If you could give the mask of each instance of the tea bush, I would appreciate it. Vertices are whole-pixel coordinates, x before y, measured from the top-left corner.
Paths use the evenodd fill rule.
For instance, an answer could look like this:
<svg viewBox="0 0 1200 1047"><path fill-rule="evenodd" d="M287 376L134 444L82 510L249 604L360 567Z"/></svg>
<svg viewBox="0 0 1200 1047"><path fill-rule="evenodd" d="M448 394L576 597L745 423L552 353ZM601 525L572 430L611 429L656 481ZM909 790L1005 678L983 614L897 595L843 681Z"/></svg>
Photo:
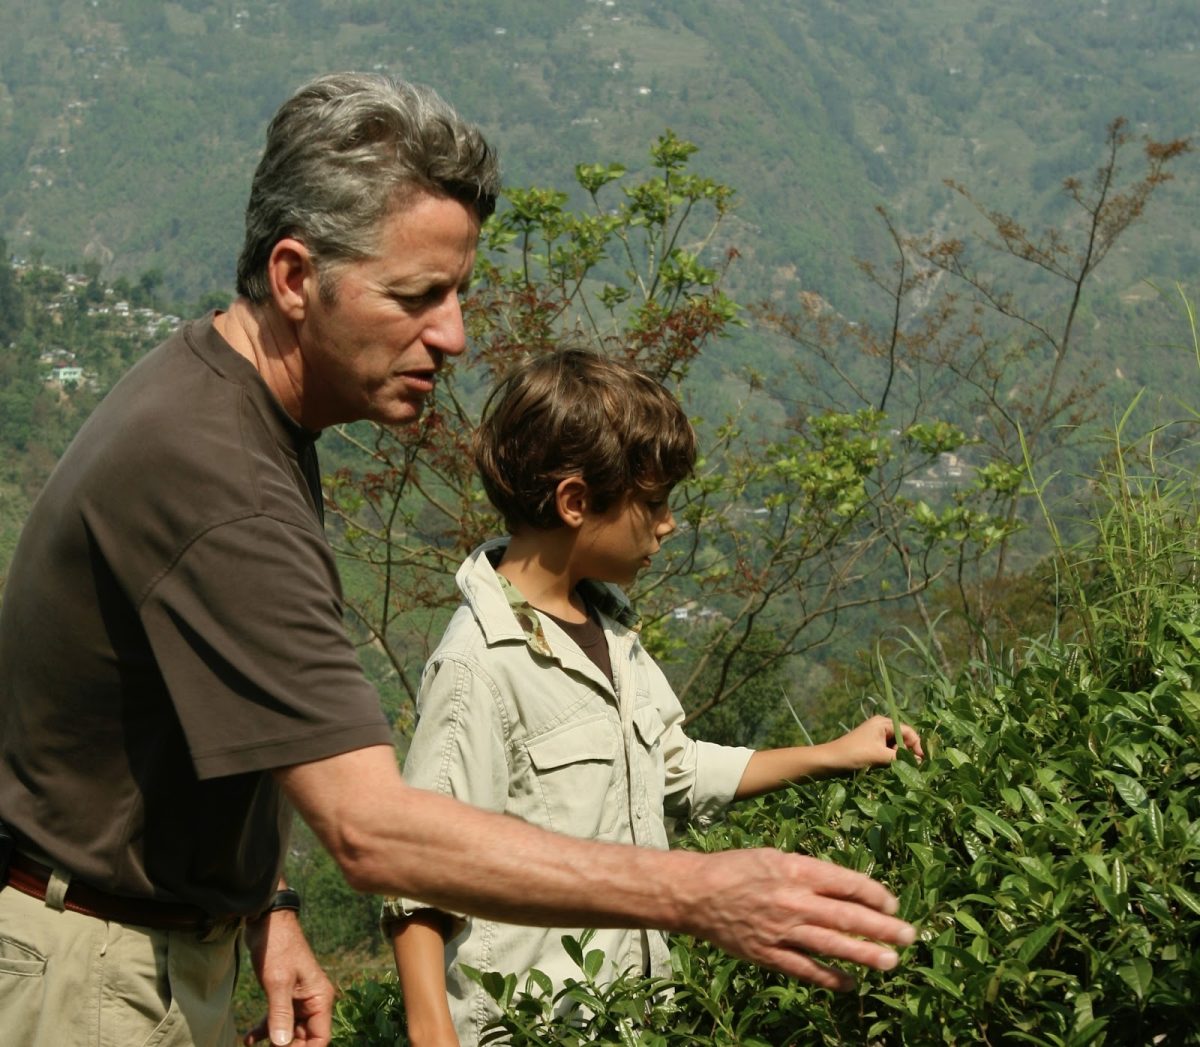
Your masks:
<svg viewBox="0 0 1200 1047"><path fill-rule="evenodd" d="M770 1044L1030 1043L1046 1045L1200 1043L1196 1017L1200 984L1200 593L1189 587L1161 594L1146 652L1152 683L1138 690L1116 688L1122 666L1096 666L1077 646L1049 641L1031 645L1012 669L978 667L955 683L935 677L924 688L918 722L929 754L921 765L903 752L891 770L799 788L745 805L688 845L703 849L768 845L827 858L871 874L898 892L902 914L920 927L920 937L893 972L865 974L851 995L814 990L736 961L705 943L681 939L674 944L674 975L664 983L632 978L601 989L591 979L599 960L579 947L580 981L566 992L593 1012L572 1027L554 1021L544 979L481 976L508 1012L496 1034L513 1043ZM402 1014L394 984L354 986L339 1004L339 1044L401 1043Z"/></svg>
<svg viewBox="0 0 1200 1047"><path fill-rule="evenodd" d="M671 977L595 983L604 959L583 940L573 945L580 978L554 996L546 977L484 972L478 978L505 1011L484 1042L523 1045L635 1044L643 1045L974 1044L1095 1045L1200 1044L1200 544L1195 478L1187 469L1197 447L1176 444L1172 462L1155 460L1153 440L1130 443L1118 428L1110 458L1096 474L1093 535L1082 551L1059 550L1054 563L1059 632L969 667L956 679L932 667L907 687L905 716L921 730L927 756L920 764L904 750L890 769L799 787L742 805L715 827L684 842L701 851L764 845L825 858L873 875L899 895L901 913L921 930L895 971L863 973L855 991L843 995L817 990L740 962L703 942L676 938ZM335 1044L405 1044L401 1002L394 980L351 986L337 1006ZM574 1022L554 1017L563 997L580 1006ZM891 700L889 671L881 660L881 690Z"/></svg>

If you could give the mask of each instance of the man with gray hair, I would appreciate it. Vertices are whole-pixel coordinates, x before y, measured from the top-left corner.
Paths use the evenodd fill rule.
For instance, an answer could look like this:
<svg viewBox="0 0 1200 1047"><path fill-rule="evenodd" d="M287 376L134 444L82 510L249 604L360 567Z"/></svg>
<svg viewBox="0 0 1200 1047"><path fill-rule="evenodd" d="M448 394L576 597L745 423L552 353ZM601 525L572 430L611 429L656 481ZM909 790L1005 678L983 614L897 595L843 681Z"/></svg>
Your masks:
<svg viewBox="0 0 1200 1047"><path fill-rule="evenodd" d="M656 851L562 837L404 785L386 723L344 630L338 573L321 527L322 502L314 440L324 427L361 418L399 425L417 418L445 359L466 350L460 299L471 277L480 225L495 207L499 172L488 143L430 91L378 77L339 73L298 90L274 117L252 186L236 298L227 311L187 324L127 373L80 430L34 507L15 554L0 613L0 820L0 1025L7 1041L24 1045L229 1044L236 1038L229 1007L242 933L268 1000L267 1021L247 1039L327 1044L333 992L300 931L297 898L281 879L292 808L301 813L356 890L418 898L445 910L541 925L656 927L704 936L740 956L825 986L846 987L849 977L810 958L812 951L885 970L913 936L890 893L867 877L815 860L764 849L710 855Z"/></svg>

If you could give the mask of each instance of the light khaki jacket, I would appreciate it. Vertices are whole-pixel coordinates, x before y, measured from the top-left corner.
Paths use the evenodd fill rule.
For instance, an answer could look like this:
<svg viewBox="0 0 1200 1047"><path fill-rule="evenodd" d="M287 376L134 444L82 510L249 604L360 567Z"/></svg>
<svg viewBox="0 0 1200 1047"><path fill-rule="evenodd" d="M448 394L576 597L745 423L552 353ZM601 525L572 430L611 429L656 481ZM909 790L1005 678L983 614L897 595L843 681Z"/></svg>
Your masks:
<svg viewBox="0 0 1200 1047"><path fill-rule="evenodd" d="M669 827L687 821L705 825L730 802L753 751L691 740L682 730L683 710L663 674L638 641L636 615L617 587L585 582L587 600L599 610L607 638L616 688L552 620L536 611L494 569L507 540L481 545L462 565L455 578L464 598L425 669L418 701L418 722L403 772L408 784L445 793L475 805L571 835L666 849ZM583 977L561 944L562 935L581 936L582 928L529 928L470 918L448 943L446 957L450 1007L463 1045L476 1044L482 1027L498 1013L491 998L459 970L459 964L504 974L540 969L560 988L566 979ZM587 947L605 953L604 981L629 968L660 974L670 969L666 937L659 931L600 929ZM421 906L404 898L384 903L383 921Z"/></svg>

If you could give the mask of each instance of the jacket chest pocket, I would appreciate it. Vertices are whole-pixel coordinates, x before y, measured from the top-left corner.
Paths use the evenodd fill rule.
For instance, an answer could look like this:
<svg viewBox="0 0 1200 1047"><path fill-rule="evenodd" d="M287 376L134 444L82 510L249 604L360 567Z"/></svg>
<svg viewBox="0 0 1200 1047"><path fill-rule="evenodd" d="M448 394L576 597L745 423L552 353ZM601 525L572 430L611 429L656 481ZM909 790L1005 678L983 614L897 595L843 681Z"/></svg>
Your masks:
<svg viewBox="0 0 1200 1047"><path fill-rule="evenodd" d="M619 728L611 716L600 712L526 740L525 745L544 807L546 827L578 837L598 837L611 829L613 814L624 800L615 771L620 745Z"/></svg>

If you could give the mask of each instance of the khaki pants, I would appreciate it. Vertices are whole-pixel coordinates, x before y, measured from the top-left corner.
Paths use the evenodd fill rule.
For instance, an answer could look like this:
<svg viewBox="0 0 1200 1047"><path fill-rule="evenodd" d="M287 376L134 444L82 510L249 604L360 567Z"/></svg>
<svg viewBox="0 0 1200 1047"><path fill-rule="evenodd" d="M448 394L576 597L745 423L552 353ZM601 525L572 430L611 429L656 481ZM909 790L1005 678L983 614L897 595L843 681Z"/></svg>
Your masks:
<svg viewBox="0 0 1200 1047"><path fill-rule="evenodd" d="M201 938L196 932L158 930L119 924L53 908L11 887L0 888L0 1039L6 1044L36 1047L230 1047L237 1042L230 1002L237 974L239 927L227 924Z"/></svg>

